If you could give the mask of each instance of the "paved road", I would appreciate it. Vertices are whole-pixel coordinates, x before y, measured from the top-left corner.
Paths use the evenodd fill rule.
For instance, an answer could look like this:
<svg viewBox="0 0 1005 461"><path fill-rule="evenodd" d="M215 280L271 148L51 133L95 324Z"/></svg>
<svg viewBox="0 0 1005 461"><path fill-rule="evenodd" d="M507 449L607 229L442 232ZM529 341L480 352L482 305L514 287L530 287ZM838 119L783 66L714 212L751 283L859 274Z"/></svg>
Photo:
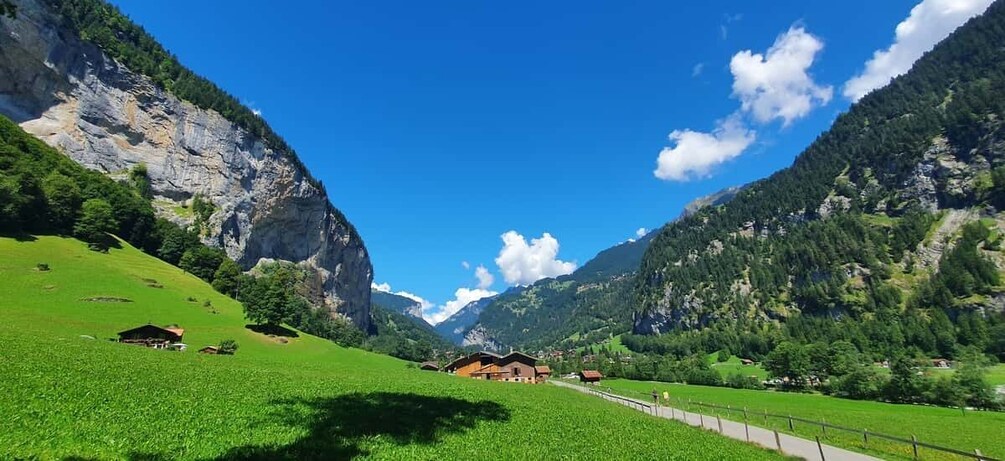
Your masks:
<svg viewBox="0 0 1005 461"><path fill-rule="evenodd" d="M871 461L880 459L874 457L824 444L818 446L816 441L777 432L777 439L774 431L754 426L746 426L740 422L721 420L721 431L720 420L713 416L683 411L674 407L662 406L655 408L648 403L634 399L626 398L556 380L549 380L553 384L591 394L638 410L652 415L683 422L692 426L705 428L735 439L750 442L771 449L777 449L787 455L799 457L807 460L838 461Z"/></svg>

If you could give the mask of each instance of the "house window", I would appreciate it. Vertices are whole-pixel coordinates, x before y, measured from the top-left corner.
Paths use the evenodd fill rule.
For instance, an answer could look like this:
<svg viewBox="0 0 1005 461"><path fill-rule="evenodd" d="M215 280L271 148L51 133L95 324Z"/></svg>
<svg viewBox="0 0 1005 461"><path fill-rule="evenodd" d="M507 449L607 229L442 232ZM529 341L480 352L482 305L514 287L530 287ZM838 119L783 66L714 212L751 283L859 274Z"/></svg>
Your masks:
<svg viewBox="0 0 1005 461"><path fill-rule="evenodd" d="M521 369L519 368L514 368L514 375L517 376L521 376Z"/></svg>

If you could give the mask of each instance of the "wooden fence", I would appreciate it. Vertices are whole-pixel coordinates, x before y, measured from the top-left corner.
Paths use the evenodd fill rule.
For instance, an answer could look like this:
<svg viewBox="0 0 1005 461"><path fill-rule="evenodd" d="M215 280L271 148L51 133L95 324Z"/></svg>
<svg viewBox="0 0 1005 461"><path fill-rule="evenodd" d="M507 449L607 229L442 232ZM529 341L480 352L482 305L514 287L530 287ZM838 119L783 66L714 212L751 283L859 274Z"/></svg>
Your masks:
<svg viewBox="0 0 1005 461"><path fill-rule="evenodd" d="M915 459L919 459L919 448L924 448L980 461L1002 461L996 458L985 456L978 450L970 452L920 441L913 434L910 439L871 431L828 423L822 420L814 420L788 415L776 414L764 411L755 413L754 417L763 417L766 425L769 418L781 419L787 424L790 432L796 433L796 422L820 428L826 438L828 429L835 431L841 431L861 435L864 448L869 449L869 439L881 439L910 446ZM725 406L693 401L689 398L686 402L678 398L678 407L688 411L694 406L723 410L727 411L727 418L735 412L743 415L743 423L747 423L750 415L746 408L734 408L728 405ZM628 405L651 414L656 414L656 405L645 404L636 399L632 399L591 388L593 392L622 401Z"/></svg>

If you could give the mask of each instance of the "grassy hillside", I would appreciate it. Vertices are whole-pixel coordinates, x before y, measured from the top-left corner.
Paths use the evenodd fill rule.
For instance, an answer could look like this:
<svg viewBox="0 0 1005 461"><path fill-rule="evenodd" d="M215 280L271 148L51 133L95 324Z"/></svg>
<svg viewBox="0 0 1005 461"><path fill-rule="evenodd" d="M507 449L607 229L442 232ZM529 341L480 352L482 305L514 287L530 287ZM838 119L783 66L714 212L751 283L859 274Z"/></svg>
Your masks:
<svg viewBox="0 0 1005 461"><path fill-rule="evenodd" d="M829 423L908 438L915 434L921 441L967 451L978 448L987 456L1005 459L1005 440L1000 436L1005 423L1005 413L968 411L964 416L958 409L913 405L901 405L834 398L822 395L733 389L727 388L612 379L602 384L625 396L648 399L652 390L668 391L674 401L680 399L748 409L752 424L765 426L763 418L756 415L766 410L770 413L816 420L824 419ZM871 447L884 457L906 459L911 457L910 447L902 444L890 444L870 439ZM824 439L828 443L862 451L861 435L856 436L831 430ZM821 435L820 428L796 423L795 434L809 437ZM787 422L782 419L770 418L767 427L788 432ZM930 451L922 451L923 459L956 459ZM742 421L742 415L734 410L727 416L726 411L720 411L722 417ZM714 414L712 409L694 407L693 411L702 411L706 414Z"/></svg>
<svg viewBox="0 0 1005 461"><path fill-rule="evenodd" d="M488 446L494 456L548 459L774 459L775 454L684 426L662 421L561 388L477 381L417 370L395 359L337 345L302 333L285 343L247 330L239 304L217 293L200 280L128 246L104 254L90 251L78 240L42 236L33 240L0 239L0 356L6 367L0 378L0 411L6 422L0 434L0 458L79 459L342 459L365 456L381 459L458 459L484 456ZM185 342L194 347L186 352L158 351L106 341L117 331L148 322L159 324L176 323L185 329ZM210 356L194 353L192 349L230 338L241 345L235 356ZM124 298L132 302L93 302L85 298ZM39 263L49 264L50 271L36 270Z"/></svg>

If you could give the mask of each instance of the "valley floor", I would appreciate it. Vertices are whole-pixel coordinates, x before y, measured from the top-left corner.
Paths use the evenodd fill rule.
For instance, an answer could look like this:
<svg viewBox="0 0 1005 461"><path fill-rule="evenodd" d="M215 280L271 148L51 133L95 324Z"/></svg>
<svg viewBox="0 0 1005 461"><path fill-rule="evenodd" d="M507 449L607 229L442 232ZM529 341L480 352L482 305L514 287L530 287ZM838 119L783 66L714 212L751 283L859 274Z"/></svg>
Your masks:
<svg viewBox="0 0 1005 461"><path fill-rule="evenodd" d="M617 394L646 401L651 400L651 391L668 392L672 403L689 410L698 411L735 421L743 421L742 413L745 408L752 424L811 439L819 435L825 443L886 458L899 459L913 459L912 446L870 438L868 447L864 446L861 433L853 434L831 430L824 433L819 426L796 422L790 431L786 418L763 418L763 412L817 421L910 439L913 434L920 441L972 453L978 448L984 455L998 459L1005 459L1005 440L1002 436L1005 425L1005 412L969 411L929 406L889 404L878 402L849 400L816 394L737 389L618 379L609 379L602 382L601 388ZM922 459L966 459L921 448ZM697 406L698 402L732 408L729 410Z"/></svg>
<svg viewBox="0 0 1005 461"><path fill-rule="evenodd" d="M658 419L584 395L551 386L486 382L419 370L400 360L337 345L296 331L282 341L248 330L239 304L219 294L198 279L125 245L106 254L89 251L80 241L53 237L21 239L0 238L0 358L6 367L0 377L1 459L66 459L225 460L263 459L466 459L491 457L506 459L780 459L779 454L680 424ZM175 323L184 329L188 352L168 352L110 342L118 331L150 322L159 325ZM240 346L235 356L203 355L193 351L225 339L235 339Z"/></svg>

